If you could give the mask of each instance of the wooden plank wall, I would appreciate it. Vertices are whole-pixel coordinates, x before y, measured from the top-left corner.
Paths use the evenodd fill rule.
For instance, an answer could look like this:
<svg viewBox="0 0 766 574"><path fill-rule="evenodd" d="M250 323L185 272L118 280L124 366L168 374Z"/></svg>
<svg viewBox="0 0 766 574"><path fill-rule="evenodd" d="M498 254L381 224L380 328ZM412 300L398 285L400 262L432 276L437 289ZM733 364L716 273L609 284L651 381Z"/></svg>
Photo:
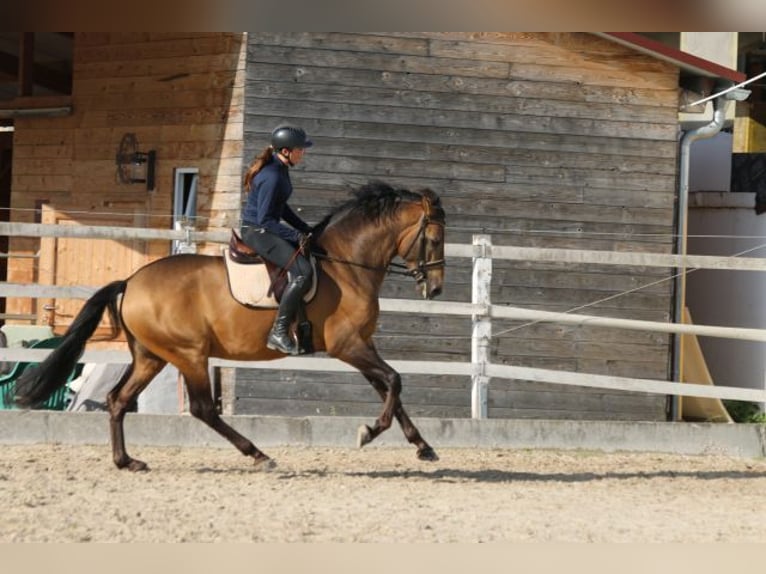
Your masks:
<svg viewBox="0 0 766 574"><path fill-rule="evenodd" d="M89 225L111 225L115 218L128 213L139 226L171 228L174 168L199 167L198 227L208 231L236 226L240 208L242 156L244 71L245 65L244 35L240 33L100 33L78 32L74 39L73 114L61 118L20 117L15 124L12 196L13 221L33 222L37 203L46 202L60 212L66 212L76 224L80 212ZM148 192L144 184L122 184L117 181L115 159L120 140L126 132L136 133L141 151L157 150L156 190ZM95 266L86 277L58 277L60 282L83 282L97 286L131 273L135 268L135 258L128 258L129 264L102 274ZM41 272L33 260L12 260L8 280L21 283L38 281ZM142 256L144 263L169 253L169 242L150 242ZM14 239L11 250L18 253L36 253L39 249L38 239ZM15 312L34 312L34 300L11 300ZM209 245L200 250L218 252L220 246Z"/></svg>
<svg viewBox="0 0 766 574"><path fill-rule="evenodd" d="M762 153L766 152L766 102L737 102L737 115L735 119L735 126L733 132L733 153Z"/></svg>
<svg viewBox="0 0 766 574"><path fill-rule="evenodd" d="M374 178L411 188L430 186L441 194L447 213L447 242L469 243L473 233L489 232L496 244L662 252L672 252L676 157L678 69L590 34L464 33L257 33L248 34L245 109L245 157L249 158L267 144L269 131L283 120L303 124L316 143L295 171L293 203L309 221L317 221L353 186ZM555 311L579 310L584 313L661 321L668 320L671 304L670 270L495 262L492 301ZM668 375L669 338L663 335L572 326L501 324L494 324L493 362L662 379ZM230 411L239 413L334 414L378 414L376 395L360 375L239 371ZM489 416L661 420L665 418L665 397L556 387L519 381L492 381L489 397ZM385 359L470 360L469 319L386 314L381 317L377 343ZM470 382L463 377L406 376L402 398L411 413L422 416L470 416ZM470 302L471 262L464 259L448 268L444 299ZM410 280L387 279L384 297L416 297Z"/></svg>

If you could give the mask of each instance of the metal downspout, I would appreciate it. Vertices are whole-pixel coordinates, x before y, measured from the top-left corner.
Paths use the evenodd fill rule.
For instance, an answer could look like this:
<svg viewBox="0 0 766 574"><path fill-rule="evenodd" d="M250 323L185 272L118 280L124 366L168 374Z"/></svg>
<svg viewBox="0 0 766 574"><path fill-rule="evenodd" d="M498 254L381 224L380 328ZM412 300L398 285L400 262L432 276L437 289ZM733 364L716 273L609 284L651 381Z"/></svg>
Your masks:
<svg viewBox="0 0 766 574"><path fill-rule="evenodd" d="M724 124L728 99L722 95L713 100L713 119L709 124L685 132L681 139L680 147L678 220L677 253L683 257L687 255L688 214L688 205L690 170L690 154L691 146L695 141L712 137L720 132ZM674 321L678 323L683 323L683 313L686 302L686 266L684 262L676 271ZM673 349L673 381L681 382L682 367L681 335L675 335ZM677 395L672 394L670 420L675 421L679 419L679 399Z"/></svg>

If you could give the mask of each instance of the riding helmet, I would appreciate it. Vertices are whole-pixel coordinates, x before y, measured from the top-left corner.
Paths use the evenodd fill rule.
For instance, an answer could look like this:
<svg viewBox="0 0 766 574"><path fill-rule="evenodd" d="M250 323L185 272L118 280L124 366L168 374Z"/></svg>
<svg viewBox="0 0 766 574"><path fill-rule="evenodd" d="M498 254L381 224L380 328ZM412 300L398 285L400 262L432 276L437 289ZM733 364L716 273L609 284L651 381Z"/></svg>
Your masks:
<svg viewBox="0 0 766 574"><path fill-rule="evenodd" d="M271 145L276 151L285 148L291 149L298 148L307 148L313 145L313 142L307 139L306 132L301 128L289 125L283 125L274 129L271 136Z"/></svg>

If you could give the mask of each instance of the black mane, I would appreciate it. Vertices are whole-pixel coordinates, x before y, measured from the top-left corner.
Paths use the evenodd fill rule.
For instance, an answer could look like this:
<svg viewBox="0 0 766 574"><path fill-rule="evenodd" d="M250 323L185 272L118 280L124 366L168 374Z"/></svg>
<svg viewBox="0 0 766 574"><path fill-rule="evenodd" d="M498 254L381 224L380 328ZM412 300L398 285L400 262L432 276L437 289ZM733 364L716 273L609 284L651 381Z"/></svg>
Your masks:
<svg viewBox="0 0 766 574"><path fill-rule="evenodd" d="M401 188L395 188L388 184L380 181L372 181L351 192L352 198L334 207L328 215L314 227L314 235L318 236L333 219L343 214L344 217L353 214L359 214L362 218L374 221L387 217L393 216L397 208L402 201L411 202L420 202L423 196L419 193L414 192ZM440 207L440 201L433 193L429 192L432 196L433 205Z"/></svg>

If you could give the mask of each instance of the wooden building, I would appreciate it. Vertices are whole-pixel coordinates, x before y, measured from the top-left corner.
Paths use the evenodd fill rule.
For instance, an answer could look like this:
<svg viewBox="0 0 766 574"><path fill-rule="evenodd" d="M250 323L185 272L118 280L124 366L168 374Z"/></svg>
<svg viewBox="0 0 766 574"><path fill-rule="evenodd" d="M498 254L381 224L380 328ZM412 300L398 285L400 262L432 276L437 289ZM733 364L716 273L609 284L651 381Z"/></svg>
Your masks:
<svg viewBox="0 0 766 574"><path fill-rule="evenodd" d="M674 247L679 93L685 76L698 74L731 80L732 74L616 37L583 33L256 33L244 34L73 34L71 94L56 96L72 110L56 118L15 114L11 216L22 222L45 216L49 221L171 227L180 175L198 173L197 228L222 229L237 225L241 199L241 175L251 158L267 144L270 130L283 121L301 124L316 143L295 171L293 204L309 222L317 221L353 187L374 178L411 188L427 185L441 194L447 213L447 242L469 244L474 233L490 233L494 244L670 253ZM494 262L492 303L658 321L672 319L671 269ZM501 363L657 379L668 378L671 347L668 335L548 324L496 323L491 360ZM225 412L302 415L377 415L378 397L360 375L239 369L224 375ZM490 385L489 416L508 417L665 420L666 397L497 380ZM40 260L10 260L9 281L96 285L126 275L141 263L169 253L167 244L115 244L84 252L73 241L45 247L36 239L12 240L12 253L40 253ZM470 358L470 321L464 318L382 314L376 343L385 359L466 360ZM407 375L402 398L415 416L470 416L470 381L465 377ZM156 189L115 182L115 153L125 133L135 133L141 150L157 150ZM467 260L448 266L444 300L470 301L471 268ZM416 298L412 282L390 278L382 296ZM64 327L78 304L61 302L56 309L55 325ZM9 302L17 313L43 313L30 301ZM84 256L96 263L90 271L82 269ZM214 254L218 245L206 245L201 250Z"/></svg>
<svg viewBox="0 0 766 574"><path fill-rule="evenodd" d="M242 34L119 33L76 33L70 36L70 93L53 92L45 81L54 64L46 61L44 46L27 56L38 71L27 92L1 103L0 116L13 125L11 215L14 221L51 223L172 228L174 211L183 211L173 193L184 180L197 174L196 203L200 226L211 230L235 225L239 215L243 117L244 39ZM97 286L127 275L148 261L169 254L168 242L122 242L102 240L12 238L8 277L11 282ZM134 135L140 152L156 151L156 180L152 190L144 183L123 183L117 175L116 156L126 135ZM39 321L54 324L57 330L65 328L82 303L71 299L44 303L29 299L15 299L8 302L8 313L37 315ZM39 254L39 259L17 257Z"/></svg>

